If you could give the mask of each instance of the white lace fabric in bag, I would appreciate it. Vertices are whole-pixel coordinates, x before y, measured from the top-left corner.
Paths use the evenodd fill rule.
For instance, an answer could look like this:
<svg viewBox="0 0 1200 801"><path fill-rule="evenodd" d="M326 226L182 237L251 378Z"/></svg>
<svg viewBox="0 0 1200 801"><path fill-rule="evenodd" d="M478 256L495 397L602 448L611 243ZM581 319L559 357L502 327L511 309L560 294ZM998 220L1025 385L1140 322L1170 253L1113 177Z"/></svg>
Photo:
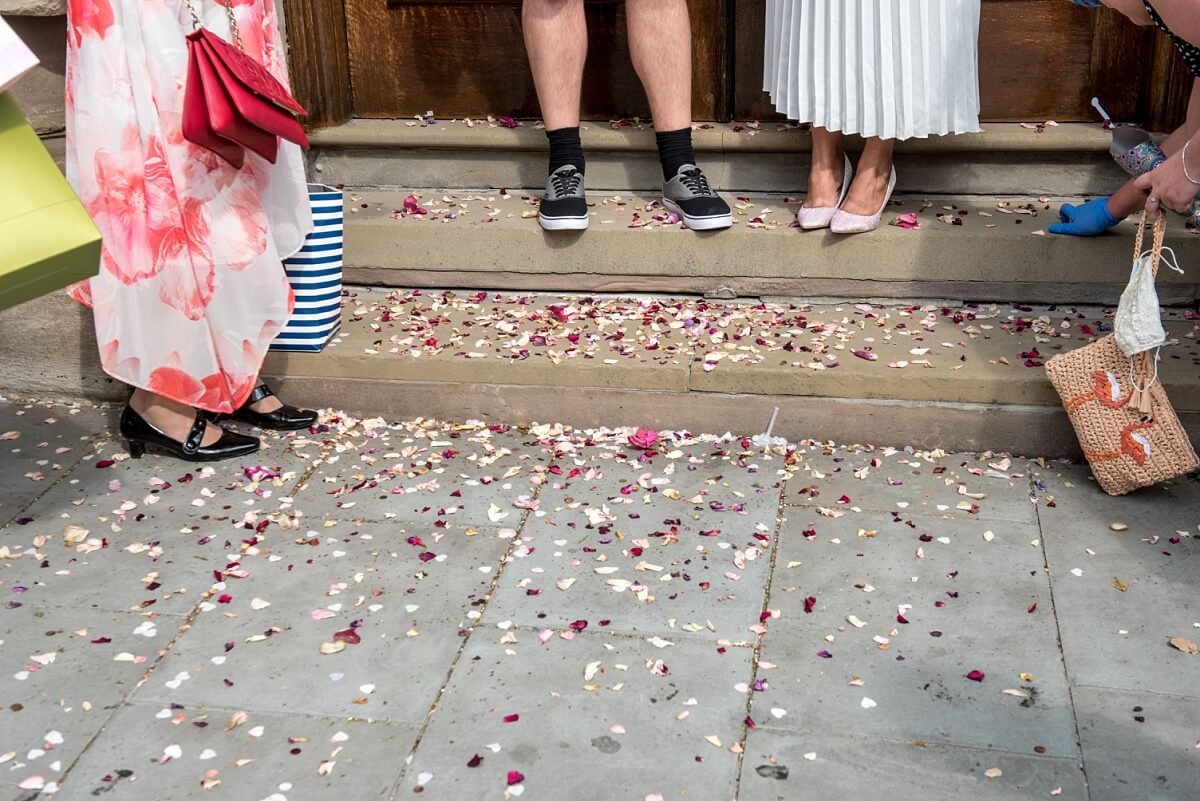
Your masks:
<svg viewBox="0 0 1200 801"><path fill-rule="evenodd" d="M1122 352L1129 357L1162 346L1168 338L1162 323L1161 313L1150 253L1144 253L1134 264L1129 282L1121 296L1114 323L1114 333L1115 339ZM1182 274L1173 251L1166 247L1162 249L1161 263Z"/></svg>

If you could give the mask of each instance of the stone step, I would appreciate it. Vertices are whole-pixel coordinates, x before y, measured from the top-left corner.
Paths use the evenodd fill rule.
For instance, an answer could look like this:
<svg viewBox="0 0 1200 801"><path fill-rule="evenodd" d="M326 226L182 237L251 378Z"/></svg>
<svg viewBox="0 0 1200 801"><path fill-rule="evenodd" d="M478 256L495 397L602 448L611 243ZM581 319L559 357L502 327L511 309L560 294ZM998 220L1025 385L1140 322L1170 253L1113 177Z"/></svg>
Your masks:
<svg viewBox="0 0 1200 801"><path fill-rule="evenodd" d="M508 423L555 421L583 427L634 425L752 435L764 431L775 409L780 409L774 432L785 437L968 450L1003 449L1028 455L1079 456L1072 429L1038 361L1085 342L1109 320L1098 307L849 303L735 303L689 298L589 296L376 289L350 286L340 335L322 354L272 353L263 369L280 392L293 401L394 418L483 419ZM0 396L124 401L129 391L100 370L90 312L58 293L0 313ZM1200 435L1200 316L1192 311L1168 310L1167 327L1174 342L1163 349L1161 380L1194 440ZM868 349L879 357L871 362L854 354Z"/></svg>
<svg viewBox="0 0 1200 801"><path fill-rule="evenodd" d="M344 125L313 132L309 166L314 177L324 182L362 188L540 188L545 184L546 142L544 132L526 121L511 129L481 121L469 127L460 120L424 124L411 120L355 120ZM1097 125L1074 123L1044 128L1041 132L1015 123L985 124L983 134L913 140L897 144L899 187L909 193L1001 195L1107 195L1126 179L1109 155L1110 134ZM734 193L802 193L806 183L810 138L807 132L770 123L704 123L693 133L697 157L716 189ZM589 187L595 191L656 191L661 182L652 129L592 122L582 125Z"/></svg>
<svg viewBox="0 0 1200 801"><path fill-rule="evenodd" d="M339 337L321 354L270 354L264 370L288 398L369 415L477 419L514 424L551 420L582 426L629 425L755 435L766 429L774 409L780 409L773 433L787 437L966 450L997 449L1042 456L1077 455L1074 433L1040 364L1051 356L1086 343L1109 321L1101 308L912 305L737 303L661 297L626 298L351 288ZM1177 311L1167 314L1172 343L1163 349L1162 382L1194 437L1200 433L1200 314Z"/></svg>
<svg viewBox="0 0 1200 801"><path fill-rule="evenodd" d="M911 230L885 224L870 234L838 237L826 231L805 232L788 226L798 205L796 198L776 195L734 197L736 225L728 231L696 233L666 222L660 207L646 210L650 195L592 195L592 222L589 231L544 233L535 220L534 194L411 190L425 214L404 212L408 192L350 192L347 203L346 264L348 281L366 285L497 289L525 291L708 293L721 297L886 298L942 298L977 301L1115 304L1127 279L1135 225L1132 221L1103 236L1088 239L1038 234L1057 218L1058 199L994 198L905 195L895 200L884 220L915 212L921 227ZM1186 231L1176 216L1168 237L1188 274L1162 271L1159 294L1165 304L1193 304L1200 293L1200 237Z"/></svg>

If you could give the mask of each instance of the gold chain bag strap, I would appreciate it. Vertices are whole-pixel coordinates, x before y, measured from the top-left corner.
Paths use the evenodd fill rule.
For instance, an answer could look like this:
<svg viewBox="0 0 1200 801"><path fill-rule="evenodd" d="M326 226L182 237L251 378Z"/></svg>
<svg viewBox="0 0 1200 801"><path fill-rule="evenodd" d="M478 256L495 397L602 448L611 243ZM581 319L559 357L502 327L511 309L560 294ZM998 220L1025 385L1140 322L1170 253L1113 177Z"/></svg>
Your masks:
<svg viewBox="0 0 1200 801"><path fill-rule="evenodd" d="M308 142L303 125L298 118L306 113L287 88L266 67L245 51L231 0L221 0L230 28L231 43L204 27L195 2L185 0L194 30L186 37L189 55L182 121L183 136L189 141L215 153L235 167L241 168L248 150L275 164L282 138L307 148Z"/></svg>
<svg viewBox="0 0 1200 801"><path fill-rule="evenodd" d="M1131 359L1122 352L1111 333L1090 344L1049 359L1044 369L1060 396L1085 455L1102 490L1112 495L1121 495L1195 470L1200 462L1158 378L1156 351L1141 353ZM1166 216L1160 214L1154 225L1151 259L1153 273L1157 277L1166 227ZM1141 259L1146 218L1144 213L1135 239L1134 260Z"/></svg>
<svg viewBox="0 0 1200 801"><path fill-rule="evenodd" d="M225 9L227 18L229 22L233 44L240 50L244 52L244 47L240 36L240 32L232 4L232 0L223 0L223 4ZM197 30L203 27L203 23L192 0L187 0L187 6L193 25L193 30Z"/></svg>

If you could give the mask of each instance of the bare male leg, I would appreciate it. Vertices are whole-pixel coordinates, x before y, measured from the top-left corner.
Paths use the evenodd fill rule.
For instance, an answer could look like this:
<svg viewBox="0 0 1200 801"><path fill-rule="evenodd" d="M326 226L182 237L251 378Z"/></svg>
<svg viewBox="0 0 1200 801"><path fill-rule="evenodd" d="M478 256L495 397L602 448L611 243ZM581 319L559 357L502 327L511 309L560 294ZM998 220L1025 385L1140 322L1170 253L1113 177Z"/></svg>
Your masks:
<svg viewBox="0 0 1200 801"><path fill-rule="evenodd" d="M692 45L690 22L686 0L626 0L626 13L631 60L647 94L656 131L672 131L690 127L692 123L691 108Z"/></svg>
<svg viewBox="0 0 1200 801"><path fill-rule="evenodd" d="M578 127L580 110L583 71L587 50L587 33L583 0L523 0L522 23L525 43L546 130Z"/></svg>

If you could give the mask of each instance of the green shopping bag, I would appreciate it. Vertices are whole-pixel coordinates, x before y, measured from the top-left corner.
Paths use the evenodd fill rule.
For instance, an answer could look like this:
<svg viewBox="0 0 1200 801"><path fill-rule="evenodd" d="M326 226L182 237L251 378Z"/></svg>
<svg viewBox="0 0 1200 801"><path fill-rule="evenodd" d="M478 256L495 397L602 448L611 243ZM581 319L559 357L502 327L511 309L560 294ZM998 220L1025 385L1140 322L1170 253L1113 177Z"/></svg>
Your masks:
<svg viewBox="0 0 1200 801"><path fill-rule="evenodd" d="M77 197L9 94L0 95L0 310L55 291L97 274L100 265L101 235Z"/></svg>

